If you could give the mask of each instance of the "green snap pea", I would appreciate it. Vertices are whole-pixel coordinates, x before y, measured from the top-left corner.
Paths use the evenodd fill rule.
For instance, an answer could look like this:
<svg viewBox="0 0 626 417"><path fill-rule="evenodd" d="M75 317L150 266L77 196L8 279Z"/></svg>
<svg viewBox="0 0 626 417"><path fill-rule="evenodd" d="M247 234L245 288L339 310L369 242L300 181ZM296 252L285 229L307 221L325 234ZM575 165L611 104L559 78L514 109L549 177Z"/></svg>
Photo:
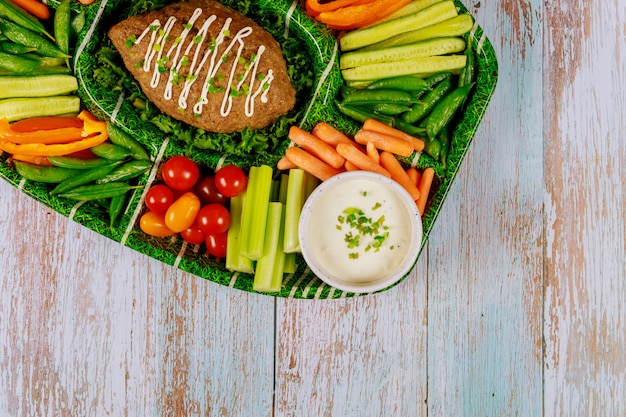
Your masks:
<svg viewBox="0 0 626 417"><path fill-rule="evenodd" d="M51 184L60 183L76 175L77 171L72 169L54 166L43 166L21 161L14 160L14 165L17 173L25 179L37 182L49 183Z"/></svg>
<svg viewBox="0 0 626 417"><path fill-rule="evenodd" d="M147 160L131 160L115 168L112 172L97 180L96 183L101 184L108 183L106 182L124 181L135 178L144 173L151 168L151 162Z"/></svg>
<svg viewBox="0 0 626 417"><path fill-rule="evenodd" d="M89 169L111 164L110 160L103 158L81 158L69 156L48 156L48 160L54 165L60 167L82 170Z"/></svg>
<svg viewBox="0 0 626 417"><path fill-rule="evenodd" d="M126 148L130 151L130 155L135 159L144 159L149 160L150 156L143 146L129 135L127 134L118 127L110 123L107 123L107 132L109 136L110 141L115 144Z"/></svg>
<svg viewBox="0 0 626 417"><path fill-rule="evenodd" d="M431 89L446 79L451 79L452 77L452 73L447 71L443 71L445 72L440 72L432 75L426 78L425 81L426 83Z"/></svg>
<svg viewBox="0 0 626 417"><path fill-rule="evenodd" d="M439 159L445 169L447 166L447 158L450 150L451 144L451 129L449 125L445 125L441 130L437 136L437 140L439 141L440 145L440 150Z"/></svg>
<svg viewBox="0 0 626 417"><path fill-rule="evenodd" d="M30 47L36 48L38 54L50 57L69 58L69 56L61 51L55 44L36 33L30 30L20 26L8 20L0 19L0 30L13 42Z"/></svg>
<svg viewBox="0 0 626 417"><path fill-rule="evenodd" d="M410 92L425 91L429 90L430 88L424 79L414 75L401 75L403 76L398 76L381 79L373 82L366 87L366 89L389 89L406 91Z"/></svg>
<svg viewBox="0 0 626 417"><path fill-rule="evenodd" d="M61 0L55 12L53 26L56 43L59 49L65 54L69 54L69 46L71 30L71 0Z"/></svg>
<svg viewBox="0 0 626 417"><path fill-rule="evenodd" d="M115 222L122 212L126 201L126 193L121 193L123 194L116 195L110 198L108 209L110 223L110 227L113 229Z"/></svg>
<svg viewBox="0 0 626 417"><path fill-rule="evenodd" d="M72 36L77 36L80 31L82 30L85 25L86 21L86 14L84 6L77 15L71 20L71 25L70 23L71 28Z"/></svg>
<svg viewBox="0 0 626 417"><path fill-rule="evenodd" d="M410 111L411 107L403 104L393 103L378 103L370 107L372 112L381 114L385 115L394 116Z"/></svg>
<svg viewBox="0 0 626 417"><path fill-rule="evenodd" d="M83 171L79 174L60 183L51 192L51 194L60 194L65 193L79 186L91 183L108 174L115 168L115 164L111 164Z"/></svg>
<svg viewBox="0 0 626 417"><path fill-rule="evenodd" d="M456 89L443 98L432 111L428 118L426 129L427 129L427 133L430 138L435 138L442 128L448 124L459 109L461 108L469 94L474 84L475 83L470 83Z"/></svg>
<svg viewBox="0 0 626 417"><path fill-rule="evenodd" d="M364 122L368 119L372 118L380 121L393 126L394 118L390 116L379 114L374 113L355 106L347 105L341 102L336 102L336 106L341 113L359 122Z"/></svg>
<svg viewBox="0 0 626 417"><path fill-rule="evenodd" d="M0 17L11 21L22 27L46 36L52 40L52 36L46 32L44 25L37 19L33 16L26 12L21 8L17 6L10 0L0 0Z"/></svg>
<svg viewBox="0 0 626 417"><path fill-rule="evenodd" d="M98 145L91 148L91 151L96 155L103 158L111 160L121 160L129 156L130 156L130 151L126 148L122 146L111 143L103 143Z"/></svg>
<svg viewBox="0 0 626 417"><path fill-rule="evenodd" d="M132 189L140 188L140 186L132 186L124 182L110 182L112 183L98 184L90 184L77 187L65 193L58 195L61 197L81 201L91 201L103 198L111 198L125 193Z"/></svg>
<svg viewBox="0 0 626 417"><path fill-rule="evenodd" d="M404 114L403 119L405 122L413 124L418 122L425 118L446 95L454 89L450 78L445 78L438 84L417 103L413 106L411 111Z"/></svg>
<svg viewBox="0 0 626 417"><path fill-rule="evenodd" d="M416 102L411 94L407 91L387 89L378 89L374 90L357 90L350 93L344 97L343 104L354 105L382 103L399 103L408 104Z"/></svg>
<svg viewBox="0 0 626 417"><path fill-rule="evenodd" d="M459 76L458 87L462 87L463 86L471 83L474 81L476 70L476 60L475 55L473 51L469 45L464 52L467 58L466 64Z"/></svg>
<svg viewBox="0 0 626 417"><path fill-rule="evenodd" d="M35 51L35 48L30 47L19 44L9 41L0 42L0 49L5 52L11 54L15 55L19 55L29 53Z"/></svg>
<svg viewBox="0 0 626 417"><path fill-rule="evenodd" d="M39 65L38 61L22 56L15 55L0 51L0 69L4 70L12 74L19 75L29 75L33 73Z"/></svg>

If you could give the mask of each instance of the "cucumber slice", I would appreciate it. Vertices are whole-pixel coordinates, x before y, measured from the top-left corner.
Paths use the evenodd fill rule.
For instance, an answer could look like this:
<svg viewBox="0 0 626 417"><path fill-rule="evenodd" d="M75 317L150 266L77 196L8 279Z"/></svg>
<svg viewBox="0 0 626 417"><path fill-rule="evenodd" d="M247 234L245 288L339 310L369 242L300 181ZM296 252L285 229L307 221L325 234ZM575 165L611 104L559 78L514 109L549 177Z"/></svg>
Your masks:
<svg viewBox="0 0 626 417"><path fill-rule="evenodd" d="M72 75L43 75L39 76L4 76L0 77L0 99L10 98L31 97L45 97L69 94L77 90L78 86L76 78Z"/></svg>
<svg viewBox="0 0 626 417"><path fill-rule="evenodd" d="M370 51L359 50L343 54L340 59L340 69L352 68L360 66L381 63L410 60L415 58L431 56L453 54L464 50L466 46L465 41L459 37L450 37L446 38L440 38L404 45Z"/></svg>
<svg viewBox="0 0 626 417"><path fill-rule="evenodd" d="M467 57L464 55L455 54L457 55L436 56L422 57L409 60L365 65L354 68L342 70L342 75L347 82L373 80L382 78L402 75L434 73L444 71L457 71L461 69L465 66Z"/></svg>
<svg viewBox="0 0 626 417"><path fill-rule="evenodd" d="M375 24L381 23L401 17L416 13L442 0L413 0L399 10L384 18Z"/></svg>
<svg viewBox="0 0 626 417"><path fill-rule="evenodd" d="M355 30L347 33L340 38L340 47L342 51L349 51L364 47L384 40L396 35L435 24L451 18L457 16L458 12L454 3L452 0L445 0L434 4L416 13L364 28Z"/></svg>
<svg viewBox="0 0 626 417"><path fill-rule="evenodd" d="M71 114L77 114L80 110L80 99L76 96L53 96L55 97L31 98L15 98L0 100L0 114L11 122L31 117L64 115Z"/></svg>
<svg viewBox="0 0 626 417"><path fill-rule="evenodd" d="M472 16L468 14L462 14L447 20L419 29L403 33L369 46L362 48L362 50L373 50L408 44L441 37L446 37L461 36L470 31L474 23Z"/></svg>

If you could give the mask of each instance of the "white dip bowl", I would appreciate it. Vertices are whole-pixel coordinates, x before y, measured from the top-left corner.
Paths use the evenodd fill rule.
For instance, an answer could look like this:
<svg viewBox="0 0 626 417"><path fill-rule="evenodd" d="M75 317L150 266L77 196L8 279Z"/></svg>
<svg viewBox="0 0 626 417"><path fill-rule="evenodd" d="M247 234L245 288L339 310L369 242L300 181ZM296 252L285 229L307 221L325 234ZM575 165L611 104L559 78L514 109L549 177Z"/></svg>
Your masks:
<svg viewBox="0 0 626 417"><path fill-rule="evenodd" d="M299 221L299 242L305 262L319 278L329 285L348 292L367 293L383 289L402 279L414 265L420 250L423 232L421 218L416 204L405 190L397 182L382 175L366 171L352 171L337 175L321 183L306 200Z"/></svg>

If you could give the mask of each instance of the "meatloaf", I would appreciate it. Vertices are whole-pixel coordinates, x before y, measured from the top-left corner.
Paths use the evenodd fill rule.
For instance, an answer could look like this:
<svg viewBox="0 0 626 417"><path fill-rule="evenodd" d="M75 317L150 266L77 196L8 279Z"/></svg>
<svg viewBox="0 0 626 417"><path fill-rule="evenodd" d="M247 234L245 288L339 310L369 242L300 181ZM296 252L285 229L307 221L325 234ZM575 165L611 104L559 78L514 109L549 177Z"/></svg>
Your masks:
<svg viewBox="0 0 626 417"><path fill-rule="evenodd" d="M172 4L156 11L130 17L110 27L108 36L120 54L126 67L137 80L146 96L163 112L179 120L207 131L227 133L240 131L246 128L258 129L270 125L277 117L290 111L295 104L295 91L288 76L286 64L279 45L270 34L246 16L218 2L210 0L190 0Z"/></svg>

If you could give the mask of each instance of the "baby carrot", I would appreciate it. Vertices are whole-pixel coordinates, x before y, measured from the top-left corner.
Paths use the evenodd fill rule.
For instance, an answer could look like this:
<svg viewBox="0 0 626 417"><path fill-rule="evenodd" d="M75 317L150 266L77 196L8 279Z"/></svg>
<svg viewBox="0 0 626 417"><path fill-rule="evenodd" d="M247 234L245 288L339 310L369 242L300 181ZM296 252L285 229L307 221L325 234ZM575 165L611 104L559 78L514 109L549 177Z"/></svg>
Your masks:
<svg viewBox="0 0 626 417"><path fill-rule="evenodd" d="M352 146L347 144L337 144L337 152L341 155L348 161L349 161L361 169L378 173L391 178L391 174L379 164L375 163L372 159L358 150Z"/></svg>
<svg viewBox="0 0 626 417"><path fill-rule="evenodd" d="M389 152L383 151L380 155L380 162L381 166L389 171L392 179L399 183L410 195L415 202L420 196L420 192L415 184L411 180L395 156Z"/></svg>
<svg viewBox="0 0 626 417"><path fill-rule="evenodd" d="M414 167L411 167L406 170L406 172L408 176L415 185L418 186L421 177L421 173Z"/></svg>
<svg viewBox="0 0 626 417"><path fill-rule="evenodd" d="M420 152L424 149L425 143L424 141L420 139L410 135L400 130L386 124L375 119L370 118L366 120L363 124L363 129L376 132L385 134L399 138L408 141L413 147L415 151Z"/></svg>
<svg viewBox="0 0 626 417"><path fill-rule="evenodd" d="M373 142L367 142L366 147L366 152L369 157L375 162L379 164L380 164L380 155L376 147Z"/></svg>
<svg viewBox="0 0 626 417"><path fill-rule="evenodd" d="M335 169L342 167L345 161L343 157L339 155L333 147L327 143L313 135L296 126L291 126L288 136L292 141Z"/></svg>
<svg viewBox="0 0 626 417"><path fill-rule="evenodd" d="M287 170L292 169L297 167L294 163L285 156L284 155L277 163L277 169L280 170Z"/></svg>
<svg viewBox="0 0 626 417"><path fill-rule="evenodd" d="M360 170L360 168L348 160L346 160L346 161L344 164L346 171L356 171Z"/></svg>
<svg viewBox="0 0 626 417"><path fill-rule="evenodd" d="M332 146L335 146L340 143L353 143L353 140L340 131L335 128L329 124L325 122L320 122L315 125L312 131L313 135L327 143Z"/></svg>
<svg viewBox="0 0 626 417"><path fill-rule="evenodd" d="M48 6L44 4L37 0L10 0L15 4L36 17L42 19L48 19L50 16L50 12Z"/></svg>
<svg viewBox="0 0 626 417"><path fill-rule="evenodd" d="M365 145L369 142L373 142L374 146L381 151L387 151L400 156L408 157L413 153L414 148L408 141L383 133L366 130L361 130L355 134L355 141L360 144Z"/></svg>
<svg viewBox="0 0 626 417"><path fill-rule="evenodd" d="M286 151L286 157L297 166L319 179L324 181L341 172L341 170L332 167L327 164L318 158L312 155L303 149L294 146L288 148Z"/></svg>
<svg viewBox="0 0 626 417"><path fill-rule="evenodd" d="M417 200L417 204L420 214L423 216L429 193L434 177L434 169L429 167L425 168L422 174L418 188L420 192L419 200Z"/></svg>

